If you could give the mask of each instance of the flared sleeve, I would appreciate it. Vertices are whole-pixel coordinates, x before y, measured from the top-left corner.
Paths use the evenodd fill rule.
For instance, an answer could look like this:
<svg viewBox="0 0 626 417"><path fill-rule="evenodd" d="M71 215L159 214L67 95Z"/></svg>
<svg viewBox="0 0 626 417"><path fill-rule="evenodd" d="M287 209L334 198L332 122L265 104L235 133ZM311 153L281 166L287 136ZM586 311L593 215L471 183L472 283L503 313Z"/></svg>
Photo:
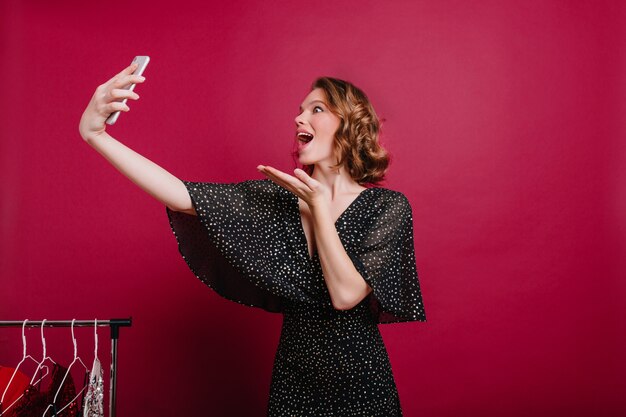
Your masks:
<svg viewBox="0 0 626 417"><path fill-rule="evenodd" d="M412 321L426 321L425 314L417 272L414 248L412 208L407 198L400 192L390 190L375 209L372 221L360 244L355 250L348 252L357 270L373 290L370 296L370 304L373 315L379 324Z"/></svg>
<svg viewBox="0 0 626 417"><path fill-rule="evenodd" d="M279 188L268 179L244 181L237 183L184 182L198 216L166 209L172 230L176 238L180 252L192 272L203 282L224 298L252 307L258 307L271 312L280 312L284 310L285 299L308 302L310 297L305 288L299 288L287 258L288 254L286 225L281 215L285 209L285 199Z"/></svg>

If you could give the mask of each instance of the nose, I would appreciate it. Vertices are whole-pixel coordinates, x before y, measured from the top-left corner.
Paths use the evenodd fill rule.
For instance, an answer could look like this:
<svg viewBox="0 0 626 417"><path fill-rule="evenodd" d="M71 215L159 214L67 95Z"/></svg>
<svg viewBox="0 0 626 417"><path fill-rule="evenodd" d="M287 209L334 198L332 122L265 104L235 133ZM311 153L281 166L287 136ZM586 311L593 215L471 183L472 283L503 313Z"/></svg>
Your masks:
<svg viewBox="0 0 626 417"><path fill-rule="evenodd" d="M297 127L298 126L304 124L303 112L300 113L300 114L296 116L294 120Z"/></svg>

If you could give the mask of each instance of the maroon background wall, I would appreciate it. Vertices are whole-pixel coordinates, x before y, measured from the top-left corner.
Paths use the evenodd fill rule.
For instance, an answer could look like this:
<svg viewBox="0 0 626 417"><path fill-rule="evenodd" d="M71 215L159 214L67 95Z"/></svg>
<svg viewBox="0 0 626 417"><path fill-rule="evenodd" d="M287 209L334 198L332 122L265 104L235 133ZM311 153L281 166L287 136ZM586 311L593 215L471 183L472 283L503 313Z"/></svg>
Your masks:
<svg viewBox="0 0 626 417"><path fill-rule="evenodd" d="M120 345L119 415L264 415L272 365L282 317L223 300L194 278L179 255L162 206L125 179L78 137L78 120L94 89L128 64L135 54L151 55L145 83L136 90L142 96L109 132L116 138L183 179L227 182L261 177L254 167L267 163L289 171L295 112L316 75L329 75L350 80L366 91L385 122L383 141L395 157L386 186L404 192L413 204L416 253L428 322L381 326L406 416L626 416L625 313L626 111L626 17L623 2L537 1L276 2L238 1L217 3L37 1L0 1L0 187L0 320L134 317L133 328L122 330ZM16 365L22 349L18 329L0 329L0 365ZM48 329L50 355L62 362L72 355L69 330ZM79 353L90 366L93 346L91 330L79 329ZM41 355L38 330L29 330L29 352ZM102 329L100 357L108 356L107 331Z"/></svg>

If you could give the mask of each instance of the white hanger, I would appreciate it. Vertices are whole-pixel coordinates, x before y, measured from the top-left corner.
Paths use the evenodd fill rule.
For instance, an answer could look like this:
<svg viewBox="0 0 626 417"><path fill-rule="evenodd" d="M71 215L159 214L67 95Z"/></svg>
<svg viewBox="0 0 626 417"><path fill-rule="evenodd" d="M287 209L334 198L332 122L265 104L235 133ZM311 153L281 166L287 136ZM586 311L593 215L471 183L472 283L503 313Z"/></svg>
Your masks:
<svg viewBox="0 0 626 417"><path fill-rule="evenodd" d="M56 361L55 363L46 353L46 343L43 330L46 320L45 318L42 322L41 327L41 335L43 350L43 359L39 362L37 367L30 382L30 385L34 385L35 383L34 381L36 377L39 370L43 368L47 368L44 364L45 360L47 359L51 362L56 365ZM37 382L41 381L42 377Z"/></svg>
<svg viewBox="0 0 626 417"><path fill-rule="evenodd" d="M0 405L3 404L6 394L11 383L16 375L19 368L26 359L30 359L39 366L39 362L30 355L26 355L27 347L25 333L25 326L29 319L25 319L22 326L23 357L14 370L14 371L0 399ZM0 412L0 416L10 409L24 394L22 393L19 397L14 400L10 405L5 408ZM46 372L38 382L45 377L48 373L48 367L44 365Z"/></svg>
<svg viewBox="0 0 626 417"><path fill-rule="evenodd" d="M26 323L28 320L27 318L23 323L22 330L23 352L23 357L14 370L14 371L0 399L0 404L4 403L4 399L9 387L15 376L19 368L22 364L27 358L32 358L35 363L39 363L35 360L30 355L26 355L26 340L24 331Z"/></svg>
<svg viewBox="0 0 626 417"><path fill-rule="evenodd" d="M94 362L97 358L98 360L98 343L97 324L97 317L94 321Z"/></svg>
<svg viewBox="0 0 626 417"><path fill-rule="evenodd" d="M97 329L98 323L96 318L94 321L94 360L92 365L92 369L90 372L89 381L88 385L90 385L92 378L96 378L96 386L97 384L97 380L101 367L100 362L98 356L98 338ZM85 407L83 411L83 417L86 417L92 414L89 409L89 400L93 401L93 397L89 397L89 392L88 390L87 402L85 403Z"/></svg>
<svg viewBox="0 0 626 417"><path fill-rule="evenodd" d="M56 404L57 398L62 388L65 381L69 374L72 367L77 361L81 363L86 371L88 371L88 369L82 360L77 355L77 344L76 339L74 333L74 324L77 319L73 319L71 325L71 331L74 349L74 358L70 365L69 365L53 399L53 403ZM57 411L57 414L61 413L61 412L76 400L86 388L88 386L84 386L73 399L68 402L67 404ZM41 417L45 417L48 411L52 406L52 404L49 404Z"/></svg>

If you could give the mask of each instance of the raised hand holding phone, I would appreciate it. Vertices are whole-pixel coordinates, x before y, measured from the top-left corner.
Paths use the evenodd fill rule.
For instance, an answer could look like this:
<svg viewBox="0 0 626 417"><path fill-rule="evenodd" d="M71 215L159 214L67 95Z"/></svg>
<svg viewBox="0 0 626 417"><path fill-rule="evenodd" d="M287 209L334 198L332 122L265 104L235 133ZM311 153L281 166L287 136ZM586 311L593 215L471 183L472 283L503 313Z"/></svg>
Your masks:
<svg viewBox="0 0 626 417"><path fill-rule="evenodd" d="M144 82L145 78L137 74L141 61L139 60L126 68L106 82L97 87L82 115L79 124L79 132L84 141L100 154L120 172L143 190L174 211L179 211L191 214L196 214L188 192L184 183L172 174L148 159L134 151L108 134L105 121L115 112L130 110L125 100L130 99L136 100L140 97L130 88L135 84ZM143 66L144 70L147 62Z"/></svg>
<svg viewBox="0 0 626 417"><path fill-rule="evenodd" d="M136 76L142 76L142 75L150 60L149 56L136 56L131 63L131 67L136 63L136 68L132 74ZM116 122L120 114L120 110L117 110L108 117L106 121L107 124L112 125ZM124 90L133 91L136 84L131 82L131 83L121 88ZM121 102L125 105L128 97L124 97Z"/></svg>
<svg viewBox="0 0 626 417"><path fill-rule="evenodd" d="M127 99L137 100L139 96L129 88L129 86L146 81L144 77L133 73L138 69L139 63L137 62L130 65L104 83L97 87L90 101L82 114L79 126L79 131L82 137L86 141L98 137L107 130L105 122L114 112L122 111L126 112L130 110L126 102Z"/></svg>

